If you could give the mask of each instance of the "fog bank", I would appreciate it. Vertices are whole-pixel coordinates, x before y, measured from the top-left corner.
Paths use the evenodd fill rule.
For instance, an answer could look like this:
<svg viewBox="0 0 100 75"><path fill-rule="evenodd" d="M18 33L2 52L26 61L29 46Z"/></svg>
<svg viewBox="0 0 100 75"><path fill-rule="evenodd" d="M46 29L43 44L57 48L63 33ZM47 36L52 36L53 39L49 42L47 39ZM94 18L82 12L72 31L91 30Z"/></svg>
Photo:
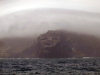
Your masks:
<svg viewBox="0 0 100 75"><path fill-rule="evenodd" d="M41 34L48 31L49 30L64 30L76 32L80 33L91 34L96 36L100 36L100 14L95 14L86 12L78 11L74 11L73 9L73 11L65 9L38 9L36 10L29 10L21 11L13 13L0 17L0 38L13 37L20 37L35 36L39 34Z"/></svg>

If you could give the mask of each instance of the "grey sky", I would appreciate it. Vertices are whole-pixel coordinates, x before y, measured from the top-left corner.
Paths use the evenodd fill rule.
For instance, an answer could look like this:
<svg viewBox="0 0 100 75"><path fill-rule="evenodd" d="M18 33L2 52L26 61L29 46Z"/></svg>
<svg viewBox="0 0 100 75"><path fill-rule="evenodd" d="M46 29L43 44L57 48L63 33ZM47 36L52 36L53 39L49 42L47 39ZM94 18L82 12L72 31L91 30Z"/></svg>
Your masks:
<svg viewBox="0 0 100 75"><path fill-rule="evenodd" d="M1 35L0 37L4 37L23 36L21 35L26 36L30 34L34 34L38 32L38 33L46 31L46 30L57 29L63 28L63 29L75 31L79 32L83 32L95 35L99 35L100 36L100 17L100 0L0 0L0 35ZM48 11L43 11L39 10L38 12L33 12L35 11L33 10L39 8L63 8L62 13L60 10ZM25 12L22 10L28 10L26 9L32 9L32 11L27 12L23 13ZM70 11L68 10L72 10L72 12ZM79 11L81 12L78 12ZM11 14L12 13L14 14Z"/></svg>
<svg viewBox="0 0 100 75"><path fill-rule="evenodd" d="M32 9L39 8L62 8L76 10L80 10L84 11L93 12L100 13L100 0L0 0L1 1L0 4L0 15L8 14L12 12L21 11L19 10L29 9L34 8Z"/></svg>

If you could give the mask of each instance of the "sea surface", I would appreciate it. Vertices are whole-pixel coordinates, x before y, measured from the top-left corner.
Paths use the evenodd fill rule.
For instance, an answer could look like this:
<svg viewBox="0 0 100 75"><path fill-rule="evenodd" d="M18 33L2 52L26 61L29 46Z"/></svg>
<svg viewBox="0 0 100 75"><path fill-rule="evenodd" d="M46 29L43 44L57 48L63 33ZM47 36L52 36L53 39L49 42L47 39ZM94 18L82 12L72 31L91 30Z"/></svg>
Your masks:
<svg viewBox="0 0 100 75"><path fill-rule="evenodd" d="M0 75L100 75L100 58L90 58L87 57L83 58L63 58L55 59L57 58L52 59L38 58L8 58L10 59L4 58L6 59L1 58L0 61Z"/></svg>

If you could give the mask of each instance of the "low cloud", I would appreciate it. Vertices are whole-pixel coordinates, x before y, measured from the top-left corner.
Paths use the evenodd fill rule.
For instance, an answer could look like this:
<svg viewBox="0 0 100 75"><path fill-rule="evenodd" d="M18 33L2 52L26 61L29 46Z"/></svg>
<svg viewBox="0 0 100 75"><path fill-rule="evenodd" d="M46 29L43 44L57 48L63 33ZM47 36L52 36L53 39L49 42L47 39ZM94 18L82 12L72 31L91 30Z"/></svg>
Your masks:
<svg viewBox="0 0 100 75"><path fill-rule="evenodd" d="M49 30L55 30L59 29L59 30L63 29L64 30L76 32L81 33L89 34L97 36L100 36L100 20L99 22L100 18L100 14L95 14L86 12L78 11L74 11L62 9L39 9L35 10L32 10L22 11L14 13L0 17L0 38L9 37L21 37L34 36L48 31Z"/></svg>

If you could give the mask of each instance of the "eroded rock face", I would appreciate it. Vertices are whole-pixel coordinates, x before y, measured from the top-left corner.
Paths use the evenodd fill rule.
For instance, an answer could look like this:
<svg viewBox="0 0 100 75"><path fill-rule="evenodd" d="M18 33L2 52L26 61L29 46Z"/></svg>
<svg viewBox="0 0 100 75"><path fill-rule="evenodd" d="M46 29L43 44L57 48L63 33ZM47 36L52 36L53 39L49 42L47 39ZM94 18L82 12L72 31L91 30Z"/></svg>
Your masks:
<svg viewBox="0 0 100 75"><path fill-rule="evenodd" d="M39 57L44 57L51 58L54 57L52 58L65 57L72 57L73 55L73 53L71 47L70 45L69 47L70 43L69 45L70 41L67 40L63 32L55 31L48 31L47 33L40 35L40 36L37 41L37 44L39 47L37 56L39 53Z"/></svg>
<svg viewBox="0 0 100 75"><path fill-rule="evenodd" d="M10 57L22 57L27 58L25 57L30 58L61 58L76 57L100 57L100 39L94 37L89 35L80 34L64 31L60 31L54 30L56 31L49 31L43 34L42 34L34 41L33 42L32 46L24 50L23 52L16 54L11 55Z"/></svg>
<svg viewBox="0 0 100 75"><path fill-rule="evenodd" d="M41 47L46 48L51 48L57 46L61 41L61 36L56 32L52 31L48 31L48 32L42 35L38 38L38 43L40 43Z"/></svg>
<svg viewBox="0 0 100 75"><path fill-rule="evenodd" d="M71 47L71 43L68 39L67 40L65 36L66 36L64 32L60 31L49 31L45 33L40 35L37 39L35 43L29 48L25 50L21 53L16 56L17 57L27 57L42 58L60 58L73 57L73 52Z"/></svg>

